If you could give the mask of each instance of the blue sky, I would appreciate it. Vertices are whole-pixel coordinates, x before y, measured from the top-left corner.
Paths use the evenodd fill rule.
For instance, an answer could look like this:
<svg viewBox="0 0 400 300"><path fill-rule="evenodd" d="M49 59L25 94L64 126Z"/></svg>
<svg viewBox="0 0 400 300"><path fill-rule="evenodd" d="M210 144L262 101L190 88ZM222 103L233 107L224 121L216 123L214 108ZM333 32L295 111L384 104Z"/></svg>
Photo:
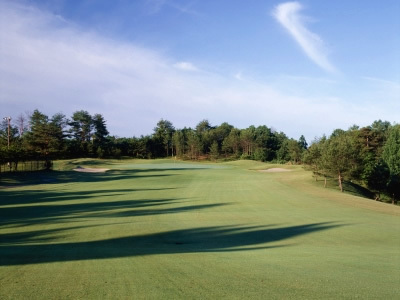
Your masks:
<svg viewBox="0 0 400 300"><path fill-rule="evenodd" d="M239 128L245 128L251 125L266 125L297 139L303 134L309 142L315 137L330 133L337 128L346 129L354 124L365 126L378 119L400 123L400 2L396 0L374 1L325 1L309 0L290 2L280 1L198 0L122 0L118 1L72 0L14 1L0 0L0 110L3 115L12 117L37 109L50 115L61 111L70 117L74 111L84 109L93 114L100 113L106 118L110 134L128 137L150 134L160 118L169 119L176 128L193 127L201 120L208 119L214 126L227 122Z"/></svg>

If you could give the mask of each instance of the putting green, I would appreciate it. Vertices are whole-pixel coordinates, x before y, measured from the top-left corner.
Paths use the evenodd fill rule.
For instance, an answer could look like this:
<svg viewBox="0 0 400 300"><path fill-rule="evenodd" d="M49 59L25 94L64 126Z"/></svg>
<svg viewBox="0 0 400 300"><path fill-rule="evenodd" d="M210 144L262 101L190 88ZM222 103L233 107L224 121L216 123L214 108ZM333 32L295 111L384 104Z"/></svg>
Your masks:
<svg viewBox="0 0 400 300"><path fill-rule="evenodd" d="M299 167L270 165L248 161L215 164L187 163L172 160L128 161L77 160L58 162L54 168L59 171L39 173L2 179L0 194L0 299L100 299L104 298L121 299L191 299L195 298L256 299L274 298L291 299L354 299L394 299L398 297L400 279L400 208L327 189L315 184L310 174ZM103 173L88 173L71 171L78 166L111 169ZM258 172L270 168L286 168L292 172Z"/></svg>

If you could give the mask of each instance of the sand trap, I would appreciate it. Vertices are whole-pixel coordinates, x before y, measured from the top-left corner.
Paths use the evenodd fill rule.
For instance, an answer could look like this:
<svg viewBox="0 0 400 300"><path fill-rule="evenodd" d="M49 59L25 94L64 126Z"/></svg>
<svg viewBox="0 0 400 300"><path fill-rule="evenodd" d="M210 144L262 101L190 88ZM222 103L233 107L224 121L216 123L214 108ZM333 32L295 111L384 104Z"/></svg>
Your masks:
<svg viewBox="0 0 400 300"><path fill-rule="evenodd" d="M271 169L264 170L260 170L260 172L274 173L281 172L290 172L291 170L280 168L269 168Z"/></svg>
<svg viewBox="0 0 400 300"><path fill-rule="evenodd" d="M111 169L101 168L88 168L78 167L72 170L79 172L94 173L103 173Z"/></svg>

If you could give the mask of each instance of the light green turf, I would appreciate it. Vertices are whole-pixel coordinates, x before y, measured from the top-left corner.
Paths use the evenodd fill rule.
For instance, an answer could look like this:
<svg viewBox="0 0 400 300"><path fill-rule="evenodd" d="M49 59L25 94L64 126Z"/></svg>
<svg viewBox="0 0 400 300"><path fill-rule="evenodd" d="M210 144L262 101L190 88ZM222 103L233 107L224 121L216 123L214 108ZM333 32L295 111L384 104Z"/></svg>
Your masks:
<svg viewBox="0 0 400 300"><path fill-rule="evenodd" d="M77 160L57 162L55 171L2 179L0 194L0 299L287 299L398 299L400 283L400 207L360 198L316 185L310 174L299 167L285 166L292 172L268 173L258 171L277 166L247 161L215 164L203 163L187 163L171 160L139 161L115 161ZM104 173L78 173L71 170L78 165L82 167L101 167L112 169Z"/></svg>

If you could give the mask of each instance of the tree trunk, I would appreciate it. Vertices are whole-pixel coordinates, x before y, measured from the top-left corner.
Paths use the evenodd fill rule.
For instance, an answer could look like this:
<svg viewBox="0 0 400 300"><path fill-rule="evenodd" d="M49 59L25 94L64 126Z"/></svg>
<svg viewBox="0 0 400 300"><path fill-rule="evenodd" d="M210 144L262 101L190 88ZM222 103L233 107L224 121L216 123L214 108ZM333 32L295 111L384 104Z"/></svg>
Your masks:
<svg viewBox="0 0 400 300"><path fill-rule="evenodd" d="M339 187L341 192L343 192L342 179L341 173L339 171L338 177Z"/></svg>
<svg viewBox="0 0 400 300"><path fill-rule="evenodd" d="M327 184L327 179L325 175L324 177L324 188L326 188Z"/></svg>
<svg viewBox="0 0 400 300"><path fill-rule="evenodd" d="M375 198L375 201L380 201L380 192L378 192Z"/></svg>

